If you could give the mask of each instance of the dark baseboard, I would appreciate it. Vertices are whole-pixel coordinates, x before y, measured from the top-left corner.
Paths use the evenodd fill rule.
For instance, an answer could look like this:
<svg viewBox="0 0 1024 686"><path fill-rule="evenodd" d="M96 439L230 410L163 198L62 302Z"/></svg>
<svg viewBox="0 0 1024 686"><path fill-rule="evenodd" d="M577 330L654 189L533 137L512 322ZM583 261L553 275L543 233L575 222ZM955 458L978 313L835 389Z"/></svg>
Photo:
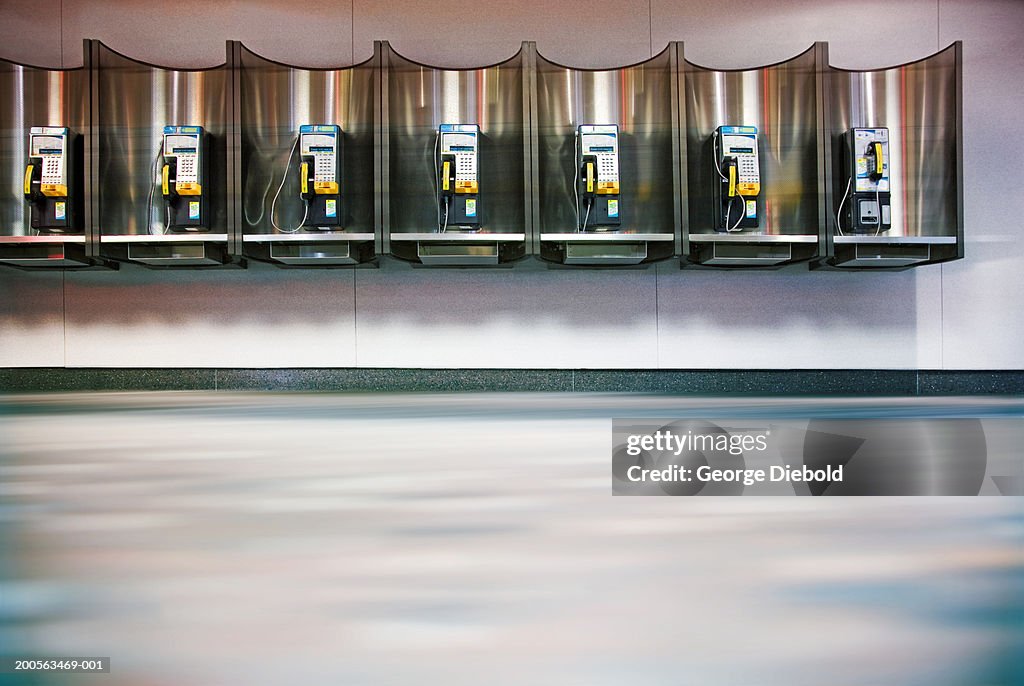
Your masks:
<svg viewBox="0 0 1024 686"><path fill-rule="evenodd" d="M926 396L949 395L1024 395L1024 370L956 371L913 370L558 370L502 369L300 368L289 369L121 368L0 368L0 393L83 391L164 391L169 390L383 392L617 392L682 395L737 396Z"/></svg>

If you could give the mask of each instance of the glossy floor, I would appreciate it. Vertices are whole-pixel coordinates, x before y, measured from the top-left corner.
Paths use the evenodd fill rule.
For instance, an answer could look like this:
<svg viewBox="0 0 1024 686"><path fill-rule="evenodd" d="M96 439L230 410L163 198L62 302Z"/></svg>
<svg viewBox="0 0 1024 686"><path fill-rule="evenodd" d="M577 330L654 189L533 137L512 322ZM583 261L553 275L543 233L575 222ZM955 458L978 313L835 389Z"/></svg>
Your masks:
<svg viewBox="0 0 1024 686"><path fill-rule="evenodd" d="M611 417L1023 416L1021 400L759 400L573 395L304 395L196 393L139 393L4 397L0 406L0 652L112 657L112 673L20 682L155 686L299 684L594 685L613 684L1007 684L1024 682L1024 507L1020 498L613 498L610 493Z"/></svg>

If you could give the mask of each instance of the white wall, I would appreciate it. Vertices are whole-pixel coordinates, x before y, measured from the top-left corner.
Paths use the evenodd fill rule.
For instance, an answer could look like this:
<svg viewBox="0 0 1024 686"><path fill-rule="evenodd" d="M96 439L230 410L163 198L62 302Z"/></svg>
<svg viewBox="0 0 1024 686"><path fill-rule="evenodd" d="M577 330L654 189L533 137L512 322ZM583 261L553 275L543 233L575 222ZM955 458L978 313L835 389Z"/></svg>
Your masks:
<svg viewBox="0 0 1024 686"><path fill-rule="evenodd" d="M816 40L829 40L833 65L870 69L925 57L957 39L964 39L966 260L899 273L741 273L681 270L672 262L642 272L551 271L538 264L522 270L431 271L390 264L382 270L299 271L254 264L250 269L214 272L157 272L129 266L116 273L39 274L0 270L0 366L377 366L396 367L839 368L1020 369L1024 364L1024 246L1019 209L1024 205L1024 190L1015 180L1024 165L1024 144L1017 131L1024 107L1024 3L1015 0L872 2L801 0L758 5L735 1L624 0L618 4L478 1L459 22L453 20L466 3L352 0L330 7L271 0L245 3L43 0L32 3L7 3L0 12L0 57L48 66L81 64L82 38L95 38L138 59L182 67L208 66L224 61L224 40L234 38L267 57L314 66L335 66L367 58L374 39L388 39L398 51L414 59L445 66L477 66L511 56L523 40L536 40L541 53L555 61L581 67L619 66L655 55L670 40L685 40L687 58L701 65L724 68L754 66L792 57Z"/></svg>

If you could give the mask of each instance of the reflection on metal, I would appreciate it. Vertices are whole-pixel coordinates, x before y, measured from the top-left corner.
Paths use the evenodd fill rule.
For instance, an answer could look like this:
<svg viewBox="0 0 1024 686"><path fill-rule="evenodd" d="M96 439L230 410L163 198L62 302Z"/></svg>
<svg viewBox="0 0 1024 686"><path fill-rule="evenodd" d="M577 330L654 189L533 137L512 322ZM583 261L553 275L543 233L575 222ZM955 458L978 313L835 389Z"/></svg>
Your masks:
<svg viewBox="0 0 1024 686"><path fill-rule="evenodd" d="M644 262L648 255L648 242L565 242L564 247L564 254L563 263L569 265L635 265Z"/></svg>
<svg viewBox="0 0 1024 686"><path fill-rule="evenodd" d="M362 256L359 251L359 245L354 251L352 242L331 242L324 241L312 243L269 242L269 258L274 261L293 266L327 266L350 265L359 264ZM361 249L366 250L365 246Z"/></svg>
<svg viewBox="0 0 1024 686"><path fill-rule="evenodd" d="M164 68L133 60L97 43L96 52L98 89L95 95L97 106L99 226L103 253L118 260L133 259L148 264L194 266L196 258L191 255L192 247L178 252L161 247L159 258L139 258L150 252L135 245L127 252L119 242L103 240L113 236L131 236L143 240L158 236L160 242L209 243L208 238L167 231L164 204L157 179L157 158L161 148L163 127L167 125L202 125L209 135L208 174L202 191L207 197L210 215L209 234L232 237L228 219L228 180L227 148L231 127L231 83L229 63L204 70L185 71ZM224 262L219 254L215 263Z"/></svg>
<svg viewBox="0 0 1024 686"><path fill-rule="evenodd" d="M857 243L855 244L837 245L834 264L838 266L868 268L900 268L928 262L932 257L932 246L928 244L895 244Z"/></svg>
<svg viewBox="0 0 1024 686"><path fill-rule="evenodd" d="M772 266L782 264L792 260L794 244L787 242L744 243L712 241L697 244L694 251L699 263L711 266Z"/></svg>
<svg viewBox="0 0 1024 686"><path fill-rule="evenodd" d="M525 241L525 234L521 233L515 234L487 234L475 232L462 233L456 232L447 232L441 236L436 233L425 233L404 233L393 236L392 240L396 242L403 241L419 241L428 242L434 240L442 240L447 243L453 242L464 243L487 243L491 242L504 243L515 243Z"/></svg>
<svg viewBox="0 0 1024 686"><path fill-rule="evenodd" d="M182 266L186 267L219 265L227 262L228 258L223 245L209 242L200 242L192 243L177 241L165 241L161 243L127 243L127 260L151 266L165 267L170 266Z"/></svg>
<svg viewBox="0 0 1024 686"><path fill-rule="evenodd" d="M576 264L638 263L666 258L673 254L676 231L674 211L673 84L674 44L647 62L619 69L594 71L569 68L536 56L536 137L537 195L541 258L548 261ZM620 233L658 235L668 238L644 246L642 258L637 250L624 257L603 256L592 250L570 250L568 246L578 242L593 242L588 235L579 233L574 188L577 126L584 124L618 124L620 133L619 154L622 223L620 232L607 232L606 240Z"/></svg>
<svg viewBox="0 0 1024 686"><path fill-rule="evenodd" d="M501 247L498 242L482 243L452 243L435 241L429 242L419 241L416 243L418 260L425 265L452 266L494 265L500 263L501 253Z"/></svg>
<svg viewBox="0 0 1024 686"><path fill-rule="evenodd" d="M85 237L80 233L35 235L30 225L29 207L23 196L23 184L28 155L27 146L30 128L34 126L68 127L81 136L88 131L88 71L84 68L54 70L31 67L0 60L0 244L4 263L35 267L64 267L90 264L83 247ZM82 165L77 174L84 174L85 166L81 156L76 164ZM33 237L32 244L25 244L22 239Z"/></svg>
<svg viewBox="0 0 1024 686"><path fill-rule="evenodd" d="M467 257L453 254L447 263L444 251L422 250L429 241L447 242L457 232L450 229L442 234L438 225L437 172L435 160L438 127L442 124L475 124L480 127L479 178L480 229L475 235L501 244L495 262L515 261L526 254L527 215L524 74L524 51L503 62L486 68L461 70L435 68L414 62L394 52L386 42L383 55L386 113L386 172L383 179L385 203L384 226L391 254L402 259L433 264L466 264ZM401 239L409 234L430 235L415 242Z"/></svg>
<svg viewBox="0 0 1024 686"><path fill-rule="evenodd" d="M671 242L675 239L671 235L633 232L615 232L591 233L571 233L541 234L541 242L600 242L604 243L625 242Z"/></svg>
<svg viewBox="0 0 1024 686"><path fill-rule="evenodd" d="M828 116L826 124L831 177L827 241L831 264L844 267L893 266L950 260L963 256L962 223L961 96L961 45L958 41L941 52L917 62L881 70L853 71L829 67L825 75ZM890 259L856 252L848 243L872 243L875 236L842 236L835 219L848 177L843 136L852 127L887 127L889 131L892 225L883 237L904 245L923 242L932 245L930 250L923 252L907 248L909 257L896 255Z"/></svg>
<svg viewBox="0 0 1024 686"><path fill-rule="evenodd" d="M289 156L302 124L337 124L342 131L341 160L341 229L330 232L335 242L370 243L369 249L363 245L352 247L344 261L326 253L321 259L315 250L290 265L349 265L360 259L372 260L376 223L374 215L374 184L375 174L374 123L377 86L375 77L379 54L358 65L335 69L302 69L263 58L239 44L236 52L240 79L240 197L237 214L246 247L254 235L270 241L317 240L318 231L301 229L293 233L278 231L272 224L271 208L275 194L280 186L274 219L279 227L290 229L299 225L304 213L300 193L297 155ZM262 259L285 260L270 256L261 249L251 250L247 246L245 254ZM275 247L270 252L281 255L287 252Z"/></svg>
<svg viewBox="0 0 1024 686"><path fill-rule="evenodd" d="M0 263L23 267L55 267L59 268L88 266L92 262L85 256L84 241L74 242L0 242Z"/></svg>
<svg viewBox="0 0 1024 686"><path fill-rule="evenodd" d="M820 99L817 86L817 48L813 47L790 60L762 68L733 71L715 71L684 61L685 127L690 261L713 266L761 266L811 258L816 254L820 223L819 202L822 181L819 140ZM757 200L760 225L756 230L730 234L715 231L714 189L718 183L713 161L712 133L722 125L756 126L759 133L761 190ZM729 246L707 245L720 242ZM793 243L782 248L778 243Z"/></svg>
<svg viewBox="0 0 1024 686"><path fill-rule="evenodd" d="M444 264L445 251L420 250L429 243L496 245L498 263L536 253L546 261L587 264L587 251L566 250L569 244L645 243L645 263L681 253L701 264L750 264L784 255L767 245L788 243L791 262L824 255L820 266L867 267L939 262L963 257L962 46L959 42L932 56L909 64L861 72L830 67L823 42L790 60L766 67L728 71L683 62L681 43L640 64L609 70L572 69L543 59L531 42L505 62L477 69L441 69L412 62L380 43L367 63L336 69L304 69L267 60L232 42L226 63L206 70L176 70L135 61L94 41L86 41L85 68L50 70L0 61L0 245L19 245L25 262L34 262L39 245L81 244L89 260L101 254L128 260L128 245L220 244L227 259L245 252L271 260L269 243L350 243L348 259L368 260L385 251L407 260ZM306 123L336 123L344 130L342 226L328 232L282 233L272 227L269 200L281 179L297 128ZM85 135L85 235L30 236L22 190L28 128L37 125L67 126ZM211 168L205 190L211 199L212 225L208 234L167 233L155 166L164 125L196 124L212 133ZM891 133L892 229L879 236L838 236L835 218L846 174L842 137L850 127L884 127ZM760 129L762 187L757 232L723 235L714 230L710 133L721 124L751 124ZM612 231L579 233L573 191L576 127L597 122L619 125L622 227ZM477 124L480 128L480 232L438 231L434 144L441 123ZM275 213L280 226L295 226L301 211L294 161ZM38 264L64 266L79 251L73 247L60 259L39 259ZM321 250L300 257L311 265ZM27 248L26 238L46 239ZM591 249L592 264L604 264ZM340 263L332 253L323 264Z"/></svg>

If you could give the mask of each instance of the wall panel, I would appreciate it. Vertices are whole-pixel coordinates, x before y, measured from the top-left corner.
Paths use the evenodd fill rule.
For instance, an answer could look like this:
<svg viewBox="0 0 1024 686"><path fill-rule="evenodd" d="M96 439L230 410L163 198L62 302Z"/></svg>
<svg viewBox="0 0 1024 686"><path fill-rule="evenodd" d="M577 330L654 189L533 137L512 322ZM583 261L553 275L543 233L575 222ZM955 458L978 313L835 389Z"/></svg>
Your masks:
<svg viewBox="0 0 1024 686"><path fill-rule="evenodd" d="M254 366L303 365L653 367L869 367L1020 368L1024 359L1024 242L1015 208L1024 205L1024 190L1002 181L1019 173L1024 138L1003 135L1016 129L1024 101L1018 85L1024 69L1024 4L1010 0L967 2L916 0L900 3L791 0L750 10L749 2L632 1L620 5L482 2L453 22L457 2L423 5L406 0L303 5L277 0L162 6L137 0L45 0L30 6L7 2L0 11L0 56L52 66L80 64L82 38L98 38L138 59L186 67L220 62L229 37L268 57L311 66L333 66L370 57L374 38L390 39L396 49L413 58L444 66L481 66L513 55L522 40L535 40L544 56L577 67L619 66L648 58L671 40L685 40L687 58L713 68L749 67L792 57L816 40L829 40L833 65L873 69L927 56L956 39L964 39L966 260L902 273L871 274L680 272L671 264L636 272L413 270L402 266L353 274L251 267L248 272L149 272L129 267L119 273L36 274L0 270L0 366L61 365L66 344L69 365ZM66 342L63 321L64 279L68 297ZM750 42L736 41L747 28ZM181 15L199 18L184 25Z"/></svg>
<svg viewBox="0 0 1024 686"><path fill-rule="evenodd" d="M256 263L247 270L185 271L151 270L126 264L118 273L86 272L67 274L67 365L87 367L342 367L355 365L353 280L350 272L281 270Z"/></svg>
<svg viewBox="0 0 1024 686"><path fill-rule="evenodd" d="M965 260L942 265L943 321L943 363L946 368L1024 368L1024 225L1020 209L1024 203L1024 190L1017 181L1024 166L1024 139L1019 135L1024 107L1024 91L1020 87L1024 66L1024 44L1021 40L1021 28L1024 24L1024 3L1005 1L986 3L941 2L941 40L964 39L964 94Z"/></svg>
<svg viewBox="0 0 1024 686"><path fill-rule="evenodd" d="M15 367L64 366L64 295L62 287L63 274L58 272L32 273L7 268L0 270L0 366Z"/></svg>
<svg viewBox="0 0 1024 686"><path fill-rule="evenodd" d="M356 272L358 320L357 349L360 367L499 367L552 368L655 367L657 363L657 331L653 272L635 271L548 270L541 267L529 270L459 270L446 272L408 267L389 271L360 270Z"/></svg>
<svg viewBox="0 0 1024 686"><path fill-rule="evenodd" d="M523 39L536 41L538 50L549 59L574 67L617 67L640 61L652 56L649 45L650 27L647 0L626 0L616 3L589 1L567 3L515 0L511 2L488 1L471 3L448 0L426 3L409 0L353 0L355 4L355 42L357 59L370 57L373 39L390 40L393 48L407 58L440 67L478 67L504 60L517 51Z"/></svg>

